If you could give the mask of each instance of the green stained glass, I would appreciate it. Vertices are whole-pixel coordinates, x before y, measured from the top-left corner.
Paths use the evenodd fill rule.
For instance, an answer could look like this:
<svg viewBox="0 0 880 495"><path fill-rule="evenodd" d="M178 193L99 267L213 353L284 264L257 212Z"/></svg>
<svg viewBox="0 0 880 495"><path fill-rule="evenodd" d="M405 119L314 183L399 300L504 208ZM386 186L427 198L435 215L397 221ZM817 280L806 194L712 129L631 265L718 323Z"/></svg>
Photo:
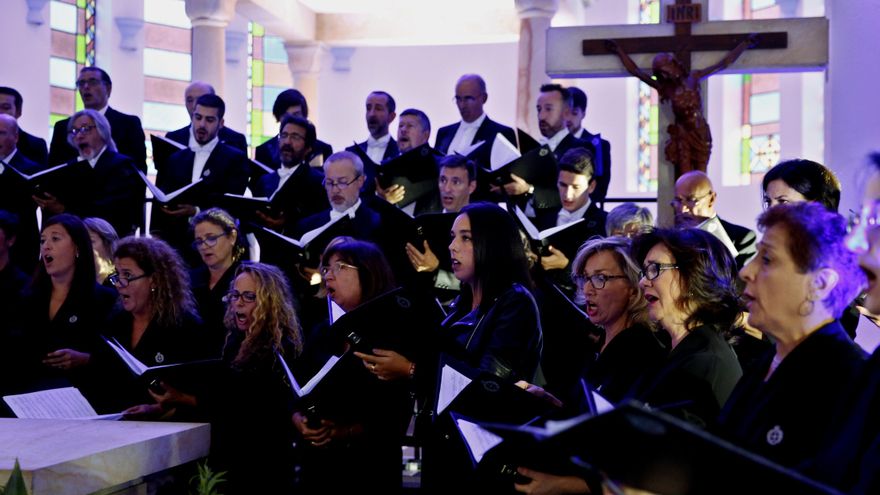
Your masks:
<svg viewBox="0 0 880 495"><path fill-rule="evenodd" d="M52 113L53 114L50 114L49 122L50 128L53 128L56 123L61 120L63 120L69 117L69 115L65 115Z"/></svg>
<svg viewBox="0 0 880 495"><path fill-rule="evenodd" d="M659 106L655 105L651 105L650 114L650 128L649 132L650 138L650 144L655 145L658 143L659 127Z"/></svg>
<svg viewBox="0 0 880 495"><path fill-rule="evenodd" d="M75 111L79 111L83 109L84 109L84 105L82 101L81 97L78 91L76 91L75 94L76 101L75 106Z"/></svg>
<svg viewBox="0 0 880 495"><path fill-rule="evenodd" d="M252 82L254 87L260 87L264 86L264 62L261 60L254 59L252 69Z"/></svg>
<svg viewBox="0 0 880 495"><path fill-rule="evenodd" d="M253 36L258 37L263 36L265 35L265 31L264 27L260 24L257 23L253 23Z"/></svg>
<svg viewBox="0 0 880 495"><path fill-rule="evenodd" d="M251 134L255 139L251 142L256 142L263 133L263 112L260 110L253 110L251 113Z"/></svg>
<svg viewBox="0 0 880 495"><path fill-rule="evenodd" d="M82 64L86 64L86 42L85 35L79 33L76 37L76 59L77 63Z"/></svg>
<svg viewBox="0 0 880 495"><path fill-rule="evenodd" d="M77 7L80 8L86 8L87 0L77 0Z"/></svg>
<svg viewBox="0 0 880 495"><path fill-rule="evenodd" d="M650 20L649 23L660 23L660 2L652 2L649 7L649 16Z"/></svg>
<svg viewBox="0 0 880 495"><path fill-rule="evenodd" d="M751 145L751 138L743 138L741 142L741 173L746 174L751 174L751 160L752 156Z"/></svg>

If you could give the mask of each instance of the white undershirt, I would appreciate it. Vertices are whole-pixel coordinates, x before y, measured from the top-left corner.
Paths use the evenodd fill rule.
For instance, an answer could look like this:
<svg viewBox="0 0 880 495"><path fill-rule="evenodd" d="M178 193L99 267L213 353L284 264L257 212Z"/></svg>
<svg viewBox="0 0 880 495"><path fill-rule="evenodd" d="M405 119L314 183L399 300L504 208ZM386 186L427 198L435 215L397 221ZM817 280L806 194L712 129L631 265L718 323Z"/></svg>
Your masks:
<svg viewBox="0 0 880 495"><path fill-rule="evenodd" d="M216 135L213 139L203 146L202 146L195 142L195 147L191 146L190 148L195 154L191 179L193 183L198 180L202 175L206 163L211 154L219 142L219 137Z"/></svg>
<svg viewBox="0 0 880 495"><path fill-rule="evenodd" d="M467 123L462 120L451 142L447 151L447 154L451 154L455 152L462 152L468 148L473 142L477 131L487 117L485 111L482 115L471 123Z"/></svg>

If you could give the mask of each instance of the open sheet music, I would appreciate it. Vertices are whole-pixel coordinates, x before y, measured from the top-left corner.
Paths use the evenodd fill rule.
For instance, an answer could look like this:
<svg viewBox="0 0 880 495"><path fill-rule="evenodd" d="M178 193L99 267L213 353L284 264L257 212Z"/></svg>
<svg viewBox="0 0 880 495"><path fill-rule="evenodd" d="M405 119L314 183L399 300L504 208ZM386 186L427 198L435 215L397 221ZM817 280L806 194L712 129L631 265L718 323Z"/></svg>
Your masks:
<svg viewBox="0 0 880 495"><path fill-rule="evenodd" d="M24 394L4 396L3 399L18 418L27 419L101 419L116 420L122 418L122 413L98 415L93 408L79 390L73 387L67 387Z"/></svg>
<svg viewBox="0 0 880 495"><path fill-rule="evenodd" d="M283 368L291 386L292 390L297 397L303 397L309 394L335 366L341 358L340 356L332 355L330 357L316 374L302 387L294 376L286 362L283 358L280 353L276 353L277 357Z"/></svg>

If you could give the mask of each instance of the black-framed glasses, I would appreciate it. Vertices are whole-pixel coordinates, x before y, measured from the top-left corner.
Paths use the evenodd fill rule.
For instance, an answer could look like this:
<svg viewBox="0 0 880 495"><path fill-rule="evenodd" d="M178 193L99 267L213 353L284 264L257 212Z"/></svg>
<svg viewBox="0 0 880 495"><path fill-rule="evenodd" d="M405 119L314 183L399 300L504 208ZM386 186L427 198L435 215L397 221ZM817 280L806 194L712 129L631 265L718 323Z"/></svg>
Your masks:
<svg viewBox="0 0 880 495"><path fill-rule="evenodd" d="M96 78L90 78L84 79L77 80L75 84L79 88L83 88L87 86L96 86L103 83L104 81L100 79Z"/></svg>
<svg viewBox="0 0 880 495"><path fill-rule="evenodd" d="M69 134L75 137L76 136L80 134L88 133L96 127L93 125L84 125L78 128L74 128L69 131Z"/></svg>
<svg viewBox="0 0 880 495"><path fill-rule="evenodd" d="M329 190L334 187L338 187L341 191L347 188L355 182L362 176L357 174L354 178L350 179L339 179L335 181L325 179L322 181L322 185Z"/></svg>
<svg viewBox="0 0 880 495"><path fill-rule="evenodd" d="M220 234L214 235L209 235L202 239L197 239L192 243L192 247L197 250L201 248L203 245L207 247L215 247L219 239L229 234L225 232Z"/></svg>
<svg viewBox="0 0 880 495"><path fill-rule="evenodd" d="M667 270L678 269L678 265L671 263L661 263L653 262L645 266L639 275L642 278L652 281L658 278L663 271Z"/></svg>
<svg viewBox="0 0 880 495"><path fill-rule="evenodd" d="M248 303L254 303L257 298L257 294L252 291L246 291L240 292L236 290L229 290L223 298L224 302L234 302L241 299Z"/></svg>
<svg viewBox="0 0 880 495"><path fill-rule="evenodd" d="M283 141L289 139L297 141L305 141L305 136L298 133L291 133L283 132L278 134L279 139Z"/></svg>
<svg viewBox="0 0 880 495"><path fill-rule="evenodd" d="M146 273L140 275L134 276L129 275L125 276L120 275L118 272L115 272L109 276L108 279L113 286L120 288L125 288L129 286L131 282L140 279L145 278L150 276L150 274Z"/></svg>
<svg viewBox="0 0 880 495"><path fill-rule="evenodd" d="M614 275L596 274L591 276L581 275L575 276L574 279L578 286L579 287L583 287L588 282L596 289L603 289L608 281L614 279L623 279L628 278L624 275Z"/></svg>
<svg viewBox="0 0 880 495"><path fill-rule="evenodd" d="M319 270L322 277L326 277L327 273L332 273L335 277L344 269L349 269L358 270L357 266L340 261L337 261L327 266L321 266Z"/></svg>

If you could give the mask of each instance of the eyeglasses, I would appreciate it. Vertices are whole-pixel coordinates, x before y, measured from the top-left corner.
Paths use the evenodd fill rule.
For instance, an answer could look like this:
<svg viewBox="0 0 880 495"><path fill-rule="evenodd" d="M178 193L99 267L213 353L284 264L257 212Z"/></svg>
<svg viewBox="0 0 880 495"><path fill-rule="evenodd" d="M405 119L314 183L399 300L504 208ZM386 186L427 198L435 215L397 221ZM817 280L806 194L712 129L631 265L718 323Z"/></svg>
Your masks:
<svg viewBox="0 0 880 495"><path fill-rule="evenodd" d="M336 261L328 266L324 266L320 267L320 273L322 277L326 277L327 273L332 273L334 277L338 276L341 270L345 269L349 269L358 270L358 267L350 264L339 261Z"/></svg>
<svg viewBox="0 0 880 495"><path fill-rule="evenodd" d="M669 263L649 263L639 274L640 278L644 278L650 281L652 281L658 278L662 272L662 271L674 269L678 269L680 267L678 265Z"/></svg>
<svg viewBox="0 0 880 495"><path fill-rule="evenodd" d="M674 207L679 207L683 205L687 206L691 208L699 202L713 193L711 191L699 197L691 197L685 198L675 197L671 202L670 200L670 205Z"/></svg>
<svg viewBox="0 0 880 495"><path fill-rule="evenodd" d="M109 276L108 279L113 286L120 288L125 288L129 286L131 282L140 279L145 278L151 275L146 273L140 275L134 276L129 275L124 277L117 272L115 272Z"/></svg>
<svg viewBox="0 0 880 495"><path fill-rule="evenodd" d="M278 135L279 139L283 141L289 139L297 141L304 141L305 139L306 138L302 135L297 133L288 133L284 132L286 133L281 133Z"/></svg>
<svg viewBox="0 0 880 495"><path fill-rule="evenodd" d="M880 224L880 202L873 202L872 204L866 205L858 212L851 210L849 212L847 226L847 232L852 233L861 227L870 228Z"/></svg>
<svg viewBox="0 0 880 495"><path fill-rule="evenodd" d="M232 290L227 292L223 299L224 302L234 302L241 299L248 303L253 303L257 300L257 295L255 292L249 291L240 292L236 290Z"/></svg>
<svg viewBox="0 0 880 495"><path fill-rule="evenodd" d="M340 190L344 190L357 181L357 179L361 177L361 175L357 175L352 179L340 179L335 181L324 179L321 184L328 190L330 190L334 187L338 187Z"/></svg>
<svg viewBox="0 0 880 495"><path fill-rule="evenodd" d="M95 78L90 78L88 79L83 79L76 81L76 86L79 88L83 88L87 86L96 86L103 83L103 80Z"/></svg>
<svg viewBox="0 0 880 495"><path fill-rule="evenodd" d="M69 131L69 134L75 137L76 135L87 133L96 127L93 125L85 125L78 128L74 128Z"/></svg>
<svg viewBox="0 0 880 495"><path fill-rule="evenodd" d="M588 281L595 289L604 289L605 286L608 280L617 279L623 279L628 277L621 275L614 275L596 274L591 276L581 275L575 276L574 279L579 287L583 287Z"/></svg>
<svg viewBox="0 0 880 495"><path fill-rule="evenodd" d="M229 234L224 232L220 234L214 235L209 235L202 239L197 239L192 243L192 247L197 250L201 248L203 245L207 247L215 247L219 239Z"/></svg>

